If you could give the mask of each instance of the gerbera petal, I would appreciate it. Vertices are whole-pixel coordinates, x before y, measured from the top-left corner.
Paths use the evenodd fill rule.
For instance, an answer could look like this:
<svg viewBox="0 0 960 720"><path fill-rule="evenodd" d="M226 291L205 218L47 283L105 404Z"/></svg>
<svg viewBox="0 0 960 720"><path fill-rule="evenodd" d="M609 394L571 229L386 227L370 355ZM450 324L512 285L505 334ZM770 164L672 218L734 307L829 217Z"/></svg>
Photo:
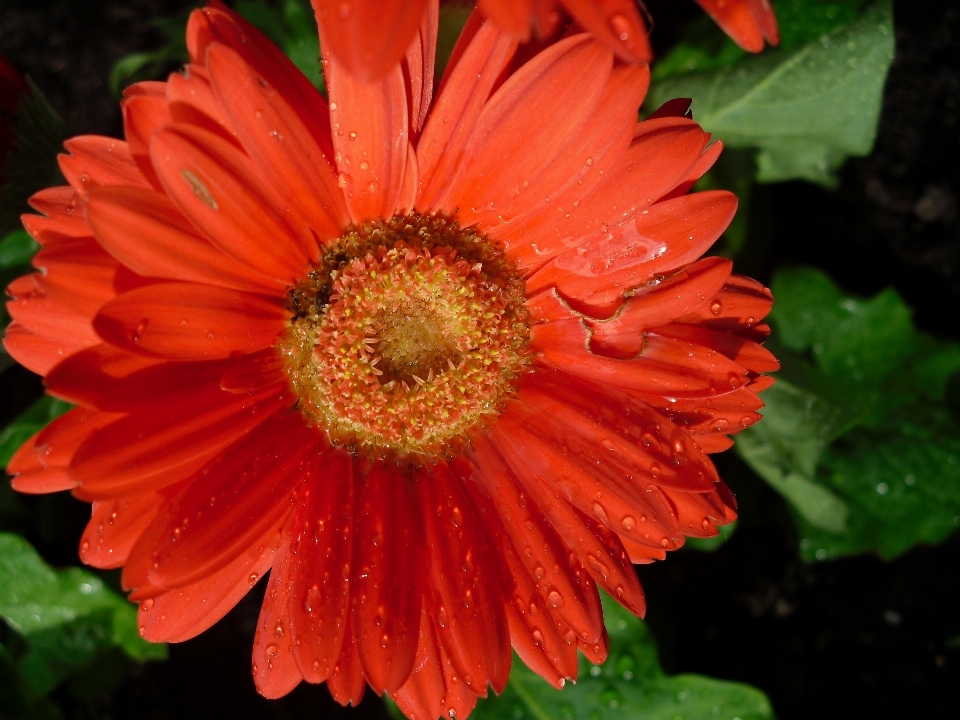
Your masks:
<svg viewBox="0 0 960 720"><path fill-rule="evenodd" d="M476 694L485 696L487 682L499 693L506 686L510 665L510 640L494 564L489 561L494 556L484 528L459 484L458 480L445 465L440 464L423 472L417 483L428 553L428 576L432 596L427 600L436 618L438 636L457 669L463 682Z"/></svg>
<svg viewBox="0 0 960 720"><path fill-rule="evenodd" d="M523 221L512 231L524 241L522 252L513 256L523 269L535 269L562 252L581 245L592 238L607 237L609 241L627 244L633 218L681 183L698 160L708 137L694 122L681 118L667 118L640 123L636 128L631 145L623 155L597 159L583 186L576 185L558 196L545 213ZM527 248L535 249L535 254L526 253ZM619 160L615 166L611 160Z"/></svg>
<svg viewBox="0 0 960 720"><path fill-rule="evenodd" d="M149 153L150 138L154 131L174 121L165 95L145 94L135 94L124 99L121 104L124 126L124 133L130 152L140 171L153 187L159 188L160 184L153 167Z"/></svg>
<svg viewBox="0 0 960 720"><path fill-rule="evenodd" d="M190 389L168 402L161 400L151 405L146 405L105 427L84 442L70 463L71 474L84 485L77 490L78 497L89 499L108 499L121 497L125 494L169 485L192 474L229 444L245 436L255 427L292 400L284 397L276 388L251 395L237 395L221 391L215 382L201 389Z"/></svg>
<svg viewBox="0 0 960 720"><path fill-rule="evenodd" d="M581 637L593 643L601 636L602 616L597 614L591 593L596 594L596 588L583 587L576 576L580 563L571 564L568 551L542 512L524 492L512 470L513 456L506 457L499 429L501 422L494 427L488 442L474 442L474 455L480 468L476 479L499 511L505 531L517 552L521 554L521 562L536 582L538 591L545 604L550 607Z"/></svg>
<svg viewBox="0 0 960 720"><path fill-rule="evenodd" d="M533 0L478 0L477 7L481 12L501 29L521 42L527 42L531 36L531 20L533 13Z"/></svg>
<svg viewBox="0 0 960 720"><path fill-rule="evenodd" d="M409 88L410 102L410 133L413 138L417 137L421 131L426 120L433 94L434 76L439 15L439 2L427 2L418 30L406 52L404 71Z"/></svg>
<svg viewBox="0 0 960 720"><path fill-rule="evenodd" d="M141 636L152 642L181 642L195 637L210 627L230 611L271 567L280 538L279 528L274 527L255 542L242 554L225 567L195 583L144 599L139 603L138 622Z"/></svg>
<svg viewBox="0 0 960 720"><path fill-rule="evenodd" d="M173 124L154 133L151 143L151 157L160 180L168 194L194 226L225 253L273 278L289 284L306 272L309 257L316 255L316 242L312 238L298 237L284 219L285 207L261 181L261 172L245 154L218 136L190 125ZM308 251L310 242L314 248Z"/></svg>
<svg viewBox="0 0 960 720"><path fill-rule="evenodd" d="M140 170L131 153L129 146L126 142L108 137L88 135L75 137L64 142L64 147L71 154L58 156L60 169L70 185L82 196L92 188L102 185L122 185L149 188L150 184Z"/></svg>
<svg viewBox="0 0 960 720"><path fill-rule="evenodd" d="M174 122L195 125L215 134L239 147L241 147L212 88L206 66L193 63L185 66L181 72L170 76L167 85L167 97L170 112Z"/></svg>
<svg viewBox="0 0 960 720"><path fill-rule="evenodd" d="M323 48L346 70L355 75L362 81L374 81L390 72L407 51L428 6L429 0L381 0L375 3L367 2L344 3L339 0L312 0L321 34Z"/></svg>
<svg viewBox="0 0 960 720"><path fill-rule="evenodd" d="M275 348L269 348L256 353L249 354L237 359L221 377L220 382L220 387L228 392L237 393L252 392L275 384L285 379L284 369L284 359Z"/></svg>
<svg viewBox="0 0 960 720"><path fill-rule="evenodd" d="M599 312L608 313L620 304L627 290L640 286L658 274L679 268L699 257L716 241L732 220L737 204L737 198L727 191L707 191L660 202L639 213L612 232L564 253L533 275L527 282L528 293L534 293L549 285L555 285L561 294Z"/></svg>
<svg viewBox="0 0 960 720"><path fill-rule="evenodd" d="M22 365L33 372L42 375L50 371L54 366L65 358L90 346L89 342L59 339L55 340L47 339L29 331L18 322L14 321L7 326L3 341L3 345L9 355Z"/></svg>
<svg viewBox="0 0 960 720"><path fill-rule="evenodd" d="M81 538L79 556L84 563L102 569L117 568L125 563L134 545L148 524L153 520L160 508L161 498L155 493L143 493L125 497L120 499L93 503L92 516Z"/></svg>
<svg viewBox="0 0 960 720"><path fill-rule="evenodd" d="M338 660L327 680L327 686L333 698L340 704L345 706L349 704L356 707L362 699L366 688L366 682L354 635L352 614L348 613L345 626L343 646Z"/></svg>
<svg viewBox="0 0 960 720"><path fill-rule="evenodd" d="M417 146L417 157L421 180L419 208L426 211L435 210L452 181L458 174L478 118L502 72L512 58L517 46L516 41L499 32L493 23L487 22L480 25L471 41L463 46L461 56L456 59L452 56L453 70L449 67L436 102L429 116ZM475 12L471 19L479 17Z"/></svg>
<svg viewBox="0 0 960 720"><path fill-rule="evenodd" d="M593 113L602 96L612 69L612 54L585 35L577 35L557 43L535 57L507 80L481 111L465 151L466 161L458 178L452 182L439 208L451 214L457 211L464 225L473 225L483 214L496 213L524 190L525 185L534 182L574 138ZM585 79L579 93L568 92L571 72Z"/></svg>
<svg viewBox="0 0 960 720"><path fill-rule="evenodd" d="M713 257L702 259L670 277L650 286L638 288L611 319L600 321L586 320L592 332L591 347L604 354L625 357L634 356L641 351L643 343L642 330L668 323L698 308L719 291L730 274L732 262L724 258Z"/></svg>
<svg viewBox="0 0 960 720"><path fill-rule="evenodd" d="M705 433L732 433L754 424L760 417L756 411L763 407L763 403L757 396L751 384L731 392L712 397L691 399L645 397L646 401L688 432L698 436L694 438L701 447L701 435Z"/></svg>
<svg viewBox="0 0 960 720"><path fill-rule="evenodd" d="M272 569L257 624L252 653L252 672L257 691L266 698L273 699L286 695L303 679L294 656L294 640L288 613L288 605L295 576L292 572L291 563L295 556L291 555L290 550L294 532L289 519L281 531L281 542Z"/></svg>
<svg viewBox="0 0 960 720"><path fill-rule="evenodd" d="M242 444L213 461L196 476L181 494L163 509L155 522L162 527L161 538L155 549L154 564L148 576L152 583L165 588L178 587L197 581L224 566L240 555L270 527L278 525L293 509L290 499L295 488L315 470L316 463L325 446L323 439L307 427L302 417L296 413L276 415L248 434Z"/></svg>
<svg viewBox="0 0 960 720"><path fill-rule="evenodd" d="M193 62L204 65L208 46L214 42L224 43L240 54L243 59L265 78L290 105L310 132L326 157L333 157L329 117L326 100L283 52L256 28L223 4L218 3L196 10L191 14L187 28L187 45Z"/></svg>
<svg viewBox="0 0 960 720"><path fill-rule="evenodd" d="M754 328L758 322L769 314L773 304L772 293L760 283L752 279L738 275L731 275L725 285L709 302L705 303L688 315L678 319L679 322L694 323L718 332L740 332Z"/></svg>
<svg viewBox="0 0 960 720"><path fill-rule="evenodd" d="M417 648L421 601L424 581L424 550L417 504L411 495L409 474L382 464L375 464L366 476L358 503L356 538L352 584L353 610L352 615L356 642L367 680L376 692L395 692L405 683L412 670Z"/></svg>
<svg viewBox="0 0 960 720"><path fill-rule="evenodd" d="M716 350L750 372L761 373L777 371L780 367L779 363L770 351L757 343L728 333L721 333L693 325L678 323L660 326L651 331L658 335Z"/></svg>
<svg viewBox="0 0 960 720"><path fill-rule="evenodd" d="M247 64L240 55L225 45L215 42L207 50L207 66L213 88L234 130L246 151L267 176L277 193L306 219L321 241L329 242L338 237L348 222L348 217L330 158L326 157L294 110L268 81Z"/></svg>
<svg viewBox="0 0 960 720"><path fill-rule="evenodd" d="M695 0L740 47L750 52L758 53L763 50L765 39L773 45L779 44L779 36L776 19L768 0Z"/></svg>
<svg viewBox="0 0 960 720"><path fill-rule="evenodd" d="M343 191L351 219L357 223L378 218L388 218L395 213L402 186L409 140L407 93L401 68L397 64L380 79L364 82L348 72L334 58L326 66L326 79L329 91L331 124L333 128L333 142L337 158L338 182Z"/></svg>
<svg viewBox="0 0 960 720"><path fill-rule="evenodd" d="M566 147L556 154L543 173L535 179L524 180L523 184L506 197L506 204L494 203L494 208L477 208L476 221L487 233L502 223L509 224L521 219L546 212L570 188L590 181L594 165L601 163L611 165L624 154L630 143L636 123L636 112L644 97L649 80L649 72L646 66L625 65L614 68L594 110L587 119L591 130L585 134L581 129L571 135ZM508 228L495 236L502 237L507 249L507 257L513 258L518 243ZM469 214L463 218L465 223L472 224Z"/></svg>
<svg viewBox="0 0 960 720"><path fill-rule="evenodd" d="M93 189L86 206L87 221L100 243L114 258L141 276L203 283L239 290L257 290L276 293L284 288L283 284L261 273L258 268L238 261L222 252L197 234L193 227L182 215L177 207L163 194L138 188L114 186Z"/></svg>
<svg viewBox="0 0 960 720"><path fill-rule="evenodd" d="M560 3L579 25L595 36L597 40L612 50L624 61L636 63L646 63L651 61L653 57L645 25L639 14L636 2L632 0L560 0Z"/></svg>
<svg viewBox="0 0 960 720"><path fill-rule="evenodd" d="M350 605L350 585L354 519L354 491L353 458L341 451L334 451L326 455L299 492L289 528L292 535L289 560L290 587L289 620L290 632L294 639L294 654L302 675L308 682L317 683L325 681L333 672L342 652Z"/></svg>
<svg viewBox="0 0 960 720"><path fill-rule="evenodd" d="M228 357L232 354L253 352L271 346L290 314L279 301L260 295L200 284L168 282L148 285L124 294L104 306L93 321L93 327L104 341L127 351L178 360L208 360Z"/></svg>
<svg viewBox="0 0 960 720"><path fill-rule="evenodd" d="M36 446L36 441L40 433L39 431L21 445L11 458L6 468L7 473L15 476L11 483L13 489L26 494L42 494L73 489L79 484L69 476L65 467L48 467L41 461L43 449Z"/></svg>
<svg viewBox="0 0 960 720"><path fill-rule="evenodd" d="M58 186L39 191L30 197L29 202L31 207L47 217L40 217L30 214L23 215L25 226L29 225L26 229L41 245L45 244L50 234L65 235L71 237L88 237L91 233L84 220L77 192L71 186Z"/></svg>

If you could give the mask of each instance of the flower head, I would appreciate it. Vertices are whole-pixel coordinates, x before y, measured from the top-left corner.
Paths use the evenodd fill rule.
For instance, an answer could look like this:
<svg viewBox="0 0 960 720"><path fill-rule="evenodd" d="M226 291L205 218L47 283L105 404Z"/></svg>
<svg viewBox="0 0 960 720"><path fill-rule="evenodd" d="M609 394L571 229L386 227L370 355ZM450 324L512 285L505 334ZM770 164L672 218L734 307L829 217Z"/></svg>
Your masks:
<svg viewBox="0 0 960 720"><path fill-rule="evenodd" d="M49 392L78 405L25 443L8 466L18 490L37 493L68 489L94 505L79 551L89 565L123 568L122 582L139 606L140 631L149 640L184 641L215 623L272 567L254 644L253 673L260 693L276 698L302 681L326 682L339 702L358 702L367 684L391 695L411 718L467 717L478 695L505 687L513 649L556 687L576 676L578 648L596 663L607 655L598 584L638 615L645 601L631 562L649 562L735 518L734 501L707 455L730 446L729 434L755 422L775 359L761 347L771 295L721 258L700 258L732 219L737 199L723 191L685 194L721 151L692 120L666 110L639 124L635 118L648 81L646 66L623 64L587 34L568 35L531 56L489 21L469 26L434 103L430 101L435 27L425 26L401 65L373 84L358 81L334 59L326 63L329 103L260 33L220 6L194 11L187 30L191 64L164 83L141 83L128 90L123 105L126 141L84 136L69 141L60 165L70 185L38 192L24 224L43 246L33 262L40 271L12 283L7 350L44 377Z"/></svg>
<svg viewBox="0 0 960 720"><path fill-rule="evenodd" d="M349 71L363 78L379 78L403 58L418 28L435 21L436 4L423 0L312 0L325 49ZM647 28L635 0L477 0L477 11L499 25L500 30L522 43L532 40L549 41L564 31L571 21L591 34L624 62L647 63L653 58ZM761 52L766 41L773 45L779 44L779 36L776 18L768 0L695 0L740 47L754 53Z"/></svg>

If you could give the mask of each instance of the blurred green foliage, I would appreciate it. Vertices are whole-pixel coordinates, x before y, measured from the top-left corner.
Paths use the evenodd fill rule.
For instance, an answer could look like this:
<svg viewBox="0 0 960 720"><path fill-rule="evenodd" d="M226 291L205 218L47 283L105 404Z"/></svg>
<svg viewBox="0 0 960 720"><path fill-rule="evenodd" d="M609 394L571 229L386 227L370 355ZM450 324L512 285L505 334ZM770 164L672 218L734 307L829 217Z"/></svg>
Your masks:
<svg viewBox="0 0 960 720"><path fill-rule="evenodd" d="M72 407L70 404L58 399L45 395L39 399L26 411L0 431L0 467L6 467L14 453L26 440Z"/></svg>
<svg viewBox="0 0 960 720"><path fill-rule="evenodd" d="M917 544L940 542L960 524L960 409L950 393L960 378L960 344L937 340L913 327L910 311L896 292L889 289L865 301L844 293L820 270L796 267L776 273L772 285L776 303L770 319L775 331L771 347L784 364L775 385L764 393L764 420L737 436L737 453L793 506L799 527L801 555L810 560L874 550L886 558L899 555Z"/></svg>
<svg viewBox="0 0 960 720"><path fill-rule="evenodd" d="M718 136L731 148L756 148L757 181L768 182L801 179L832 187L836 183L835 172L849 156L863 156L871 151L876 135L885 80L894 52L891 0L879 0L857 14L858 1L825 3L820 0L797 0L784 4L794 10L780 18L785 40L782 47L750 57L724 39L717 45L703 44L701 36L715 32L697 24L689 38L657 65L647 103L651 109L676 96L693 98L693 114L705 129Z"/></svg>

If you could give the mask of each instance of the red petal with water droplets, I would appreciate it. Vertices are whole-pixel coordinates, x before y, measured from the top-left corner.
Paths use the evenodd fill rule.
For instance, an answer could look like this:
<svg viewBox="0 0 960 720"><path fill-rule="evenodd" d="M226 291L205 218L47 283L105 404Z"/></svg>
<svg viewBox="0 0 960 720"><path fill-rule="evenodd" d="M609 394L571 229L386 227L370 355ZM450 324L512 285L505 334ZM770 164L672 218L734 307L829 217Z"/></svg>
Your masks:
<svg viewBox="0 0 960 720"><path fill-rule="evenodd" d="M136 188L104 187L91 191L86 211L89 224L101 245L116 259L135 272L146 277L197 282L235 289L279 294L286 286L225 254L197 234L193 227L166 196L156 192Z"/></svg>
<svg viewBox="0 0 960 720"><path fill-rule="evenodd" d="M462 38L455 52L462 49L462 55L455 60L453 55L437 99L428 117L417 147L417 156L422 185L419 208L426 211L435 210L454 179L459 176L461 166L466 156L466 147L473 133L479 116L498 78L512 58L516 48L516 42L502 35L493 24L488 22L478 26L475 36L461 48ZM470 18L475 21L478 16L475 12Z"/></svg>
<svg viewBox="0 0 960 720"><path fill-rule="evenodd" d="M206 66L195 64L189 64L179 73L171 75L167 85L167 99L171 115L174 122L194 125L215 134L240 148L241 147L211 86Z"/></svg>
<svg viewBox="0 0 960 720"><path fill-rule="evenodd" d="M158 176L168 194L190 222L224 253L274 279L290 284L306 273L309 257L316 254L316 241L302 233L300 238L286 222L286 204L271 191L262 180L262 171L241 151L218 136L194 126L179 123L165 127L154 134L151 141L151 157ZM311 243L314 250L307 251Z"/></svg>
<svg viewBox="0 0 960 720"><path fill-rule="evenodd" d="M33 227L27 227L29 233L41 244L45 244L46 238L51 233L73 237L90 237L90 230L84 221L82 209L77 193L71 186L58 186L39 191L30 197L29 206L48 217L43 218L32 215L24 215Z"/></svg>
<svg viewBox="0 0 960 720"><path fill-rule="evenodd" d="M497 26L520 42L527 42L531 36L533 13L533 0L478 0L477 5L478 9Z"/></svg>
<svg viewBox="0 0 960 720"><path fill-rule="evenodd" d="M175 360L209 360L226 358L235 353L251 353L272 346L290 314L281 301L255 294L198 284L168 282L145 286L124 294L104 306L94 320L93 326L104 341L126 351Z"/></svg>
<svg viewBox="0 0 960 720"><path fill-rule="evenodd" d="M218 378L229 365L223 361L192 363L167 362L135 356L104 344L85 349L60 363L44 378L48 392L73 403L91 405L102 410L128 412L182 389L204 385Z"/></svg>
<svg viewBox="0 0 960 720"><path fill-rule="evenodd" d="M354 521L354 490L353 457L336 449L325 456L314 473L299 491L289 529L292 535L289 575L292 583L289 606L290 630L294 637L294 653L302 675L310 683L321 683L331 675L342 652L350 607L350 584Z"/></svg>
<svg viewBox="0 0 960 720"><path fill-rule="evenodd" d="M357 223L378 218L388 218L395 213L400 195L407 158L409 134L406 86L401 68L397 64L381 78L368 82L358 80L334 59L326 65L326 78L329 90L331 123L333 128L333 142L337 158L338 182L342 189L351 219Z"/></svg>
<svg viewBox="0 0 960 720"><path fill-rule="evenodd" d="M560 0L560 2L577 23L614 52L624 61L638 63L649 63L654 56L647 35L647 30L634 0Z"/></svg>
<svg viewBox="0 0 960 720"><path fill-rule="evenodd" d="M499 512L505 530L527 571L536 582L538 591L546 606L550 607L580 636L595 642L600 636L602 625L602 614L595 613L595 604L590 596L597 592L595 587L581 585L576 575L580 562L571 567L568 549L554 531L549 522L532 500L527 497L513 470L517 458L503 444L503 434L499 432L503 422L498 422L489 438L489 443L474 442L474 453L480 468L476 481L491 499ZM492 456L495 451L499 457Z"/></svg>
<svg viewBox="0 0 960 720"><path fill-rule="evenodd" d="M144 406L101 430L91 437L79 448L70 465L71 473L83 484L76 496L88 499L108 499L173 484L196 471L231 443L243 437L272 414L293 402L293 398L285 398L276 387L253 395L240 396L221 391L216 382L201 389L188 388L177 397Z"/></svg>
<svg viewBox="0 0 960 720"><path fill-rule="evenodd" d="M366 683L354 636L351 615L348 614L345 630L343 648L338 661L327 681L327 686L333 698L342 705L349 705L358 706L363 697L366 687Z"/></svg>
<svg viewBox="0 0 960 720"><path fill-rule="evenodd" d="M492 551L486 530L474 511L456 476L442 463L422 473L417 483L428 553L429 607L435 619L439 638L460 674L461 680L476 694L485 696L488 682L498 694L506 686L510 665L510 639L497 579L498 568L490 561L497 556Z"/></svg>
<svg viewBox="0 0 960 720"><path fill-rule="evenodd" d="M355 637L367 680L376 692L394 692L404 684L412 670L417 648L420 610L424 579L422 525L409 474L380 463L373 465L365 479L358 503L353 574L353 621Z"/></svg>
<svg viewBox="0 0 960 720"><path fill-rule="evenodd" d="M71 154L58 156L59 166L68 183L83 196L92 188L103 185L119 185L149 188L150 184L143 175L133 158L128 144L121 140L101 136L88 135L75 137L65 141L64 147Z"/></svg>
<svg viewBox="0 0 960 720"><path fill-rule="evenodd" d="M227 371L222 375L220 383L221 389L234 393L251 392L289 380L284 371L284 359L273 347L259 352L246 355L232 363Z"/></svg>
<svg viewBox="0 0 960 720"><path fill-rule="evenodd" d="M592 332L590 348L602 354L618 357L633 357L641 351L643 344L643 330L668 323L700 306L719 291L730 274L732 262L724 258L713 257L699 260L678 273L652 286L639 288L609 320L600 321L586 320Z"/></svg>
<svg viewBox="0 0 960 720"><path fill-rule="evenodd" d="M289 519L281 532L281 543L274 562L259 616L253 645L252 660L252 672L257 691L267 699L275 699L286 695L303 679L294 656L293 634L287 610L293 581L291 562L294 558L289 552L293 533Z"/></svg>
<svg viewBox="0 0 960 720"><path fill-rule="evenodd" d="M111 501L93 503L92 516L81 539L79 556L84 563L102 569L117 568L125 563L135 543L159 511L161 499L156 493L143 493Z"/></svg>
<svg viewBox="0 0 960 720"><path fill-rule="evenodd" d="M314 471L317 459L325 448L325 440L316 430L308 427L299 413L277 414L245 437L244 441L206 466L177 498L164 507L154 524L163 527L148 580L161 587L179 587L198 580L224 566L241 554L269 527L276 525L292 511L291 495L298 485Z"/></svg>
<svg viewBox="0 0 960 720"><path fill-rule="evenodd" d="M636 114L649 81L648 68L630 65L614 67L600 97L585 123L590 129L590 133L579 131L571 134L569 142L549 160L545 170L537 177L524 178L522 185L509 195L501 193L502 202L497 198L491 198L494 208L478 208L477 221L487 233L494 228L549 211L574 187L585 192L607 178L595 172L595 166L604 168L604 175L621 158L630 144L636 124ZM523 267L533 263L531 259L514 257L526 238L521 234L511 232L512 228L504 227L495 236L502 239L507 249L507 256ZM537 247L533 252L543 262L549 259L541 256ZM594 95L581 101L588 104Z"/></svg>
<svg viewBox="0 0 960 720"><path fill-rule="evenodd" d="M549 285L555 285L562 295L595 312L609 314L622 302L625 292L642 285L660 274L677 269L697 259L716 241L732 220L737 206L737 197L727 191L706 191L657 203L628 220L613 233L590 240L579 247L565 252L531 277L527 283L528 293L533 293Z"/></svg>
<svg viewBox="0 0 960 720"><path fill-rule="evenodd" d="M538 55L507 80L481 111L465 151L467 160L458 179L452 183L440 207L450 213L459 210L458 216L464 225L473 225L489 214L494 217L530 184L536 180L577 136L593 115L606 87L612 68L612 55L584 34L562 40ZM573 69L584 81L579 93L567 92Z"/></svg>
<svg viewBox="0 0 960 720"><path fill-rule="evenodd" d="M758 327L757 323L769 313L773 304L772 293L760 283L750 278L732 274L723 287L710 302L703 305L688 315L678 319L679 322L697 324L714 331L731 333L748 331Z"/></svg>
<svg viewBox="0 0 960 720"><path fill-rule="evenodd" d="M89 343L85 342L53 340L46 339L27 330L20 324L14 321L10 323L7 327L3 341L3 345L7 352L11 356L19 363L36 374L43 375L50 371L56 364L65 358L88 347Z"/></svg>
<svg viewBox="0 0 960 720"><path fill-rule="evenodd" d="M777 371L780 366L773 354L758 343L727 333L716 332L705 328L687 324L673 323L650 330L655 334L712 349L722 354L750 372L761 373Z"/></svg>
<svg viewBox="0 0 960 720"><path fill-rule="evenodd" d="M246 552L218 571L193 584L143 599L140 603L138 621L141 636L152 642L181 642L195 637L213 625L231 610L269 569L273 563L276 548L280 540L279 527L274 527L249 547Z"/></svg>
<svg viewBox="0 0 960 720"><path fill-rule="evenodd" d="M349 220L330 157L325 156L307 128L284 98L237 53L225 45L214 42L207 50L207 66L213 88L233 129L246 151L272 184L275 191L304 217L321 241L329 242L337 238Z"/></svg>
<svg viewBox="0 0 960 720"><path fill-rule="evenodd" d="M432 619L424 607L421 614L418 649L414 665L415 669L402 687L391 696L403 713L414 720L434 720L443 716L444 699L447 693L447 688L441 663L439 646L436 639Z"/></svg>
<svg viewBox="0 0 960 720"><path fill-rule="evenodd" d="M381 0L375 3L365 2L343 2L339 0L312 0L322 38L322 45L345 70L357 76L359 81L375 81L390 72L401 59L413 40L428 4L428 0Z"/></svg>
<svg viewBox="0 0 960 720"><path fill-rule="evenodd" d="M427 2L427 6L421 20L420 26L406 52L404 63L404 73L410 89L410 116L409 123L410 133L413 138L417 137L422 130L428 114L433 94L438 26L439 22L439 2Z"/></svg>

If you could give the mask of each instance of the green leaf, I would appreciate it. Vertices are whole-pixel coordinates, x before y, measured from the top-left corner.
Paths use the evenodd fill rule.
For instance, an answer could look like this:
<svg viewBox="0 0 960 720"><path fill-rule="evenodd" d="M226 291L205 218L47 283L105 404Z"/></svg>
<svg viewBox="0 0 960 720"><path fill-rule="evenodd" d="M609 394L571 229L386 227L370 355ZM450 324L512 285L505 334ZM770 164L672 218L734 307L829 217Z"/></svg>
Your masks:
<svg viewBox="0 0 960 720"><path fill-rule="evenodd" d="M163 659L166 655L166 645L153 645L139 638L135 606L107 588L98 576L74 566L58 571L51 569L24 539L16 535L0 533L0 615L17 634L26 640L28 651L19 661L19 668L26 682L30 697L39 697L49 692L67 677L91 663L101 652L115 646L133 660Z"/></svg>
<svg viewBox="0 0 960 720"><path fill-rule="evenodd" d="M316 87L323 90L324 82L320 60L319 35L313 11L309 0L242 0L235 5L236 11L248 21L259 29L278 45L290 59Z"/></svg>
<svg viewBox="0 0 960 720"><path fill-rule="evenodd" d="M664 78L652 86L648 99L653 108L674 97L692 97L694 115L706 130L717 135L731 148L757 148L757 179L762 182L804 179L831 187L836 182L834 172L850 156L868 155L875 139L885 78L894 54L894 38L890 0L878 0L853 20L810 41L753 56L726 59L718 66L712 61L684 59L681 65L703 70ZM679 70L673 60L672 72Z"/></svg>
<svg viewBox="0 0 960 720"><path fill-rule="evenodd" d="M726 543L733 535L739 522L735 521L732 523L718 527L718 535L710 538L700 538L688 537L682 548L688 550L694 550L702 552L714 552Z"/></svg>
<svg viewBox="0 0 960 720"><path fill-rule="evenodd" d="M0 432L0 467L5 467L16 450L30 437L73 406L50 396L44 396L37 401L27 410Z"/></svg>
<svg viewBox="0 0 960 720"><path fill-rule="evenodd" d="M764 393L764 420L739 435L736 450L761 477L790 502L800 528L802 556L810 560L868 551L892 558L917 544L941 542L960 522L960 422L950 404L950 389L960 373L960 345L940 341L913 328L909 309L895 292L888 289L867 300L845 295L824 273L807 267L777 272L771 284L776 303L770 317L775 333L771 346L783 365L776 384Z"/></svg>
<svg viewBox="0 0 960 720"><path fill-rule="evenodd" d="M0 240L0 269L20 268L28 265L34 254L39 249L39 245L25 230L14 230Z"/></svg>
<svg viewBox="0 0 960 720"><path fill-rule="evenodd" d="M503 694L479 701L471 717L480 720L525 720L564 720L620 718L642 718L646 720L666 720L704 718L757 720L773 718L773 710L763 692L744 684L719 680L691 674L668 676L660 668L654 643L644 624L604 594L604 615L610 638L610 654L603 666L593 666L581 656L578 682L558 691L550 686L515 657L509 683Z"/></svg>

